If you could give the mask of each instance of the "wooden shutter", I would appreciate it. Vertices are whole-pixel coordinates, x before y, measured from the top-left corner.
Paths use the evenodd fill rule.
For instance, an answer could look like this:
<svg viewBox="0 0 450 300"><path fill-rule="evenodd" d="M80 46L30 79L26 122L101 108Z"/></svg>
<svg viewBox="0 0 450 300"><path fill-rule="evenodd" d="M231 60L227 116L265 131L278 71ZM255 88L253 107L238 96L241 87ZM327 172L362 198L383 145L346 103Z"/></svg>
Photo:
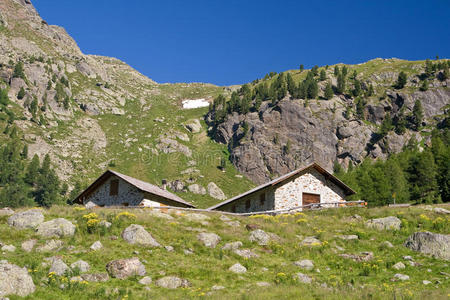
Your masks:
<svg viewBox="0 0 450 300"><path fill-rule="evenodd" d="M119 181L120 180L111 180L110 183L110 196L113 196L118 195Z"/></svg>
<svg viewBox="0 0 450 300"><path fill-rule="evenodd" d="M307 193L303 193L302 197L303 203L302 201L302 205L306 205L316 203L320 203L320 195L316 194Z"/></svg>
<svg viewBox="0 0 450 300"><path fill-rule="evenodd" d="M259 197L261 207L262 206L264 206L266 198L265 192L263 192Z"/></svg>

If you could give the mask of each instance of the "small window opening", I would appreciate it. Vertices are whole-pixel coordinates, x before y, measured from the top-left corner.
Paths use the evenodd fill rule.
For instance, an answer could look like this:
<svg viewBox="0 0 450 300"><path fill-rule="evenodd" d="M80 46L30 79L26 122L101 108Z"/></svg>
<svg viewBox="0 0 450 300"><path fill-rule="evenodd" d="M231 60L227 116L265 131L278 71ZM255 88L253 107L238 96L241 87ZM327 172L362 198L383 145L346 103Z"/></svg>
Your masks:
<svg viewBox="0 0 450 300"><path fill-rule="evenodd" d="M118 195L119 181L117 180L111 180L110 185L110 196L113 196Z"/></svg>
<svg viewBox="0 0 450 300"><path fill-rule="evenodd" d="M264 206L266 198L266 197L265 193L261 193L259 197L261 207L262 206Z"/></svg>

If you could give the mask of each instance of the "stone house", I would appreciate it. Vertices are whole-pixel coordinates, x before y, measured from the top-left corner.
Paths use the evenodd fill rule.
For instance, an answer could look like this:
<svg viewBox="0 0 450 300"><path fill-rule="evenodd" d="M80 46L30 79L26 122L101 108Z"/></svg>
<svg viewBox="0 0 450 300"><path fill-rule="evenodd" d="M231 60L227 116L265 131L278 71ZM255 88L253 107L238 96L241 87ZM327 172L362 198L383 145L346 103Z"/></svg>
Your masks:
<svg viewBox="0 0 450 300"><path fill-rule="evenodd" d="M133 206L156 207L168 206L187 207L194 207L193 205L185 201L176 195L149 183L137 179L111 170L108 170L104 173L79 195L74 199L73 203L86 204L90 202L99 207L108 206Z"/></svg>
<svg viewBox="0 0 450 300"><path fill-rule="evenodd" d="M210 210L216 210L240 213L287 209L314 203L325 203L345 201L346 197L355 193L351 188L316 163L312 163L306 167L296 170L257 187L242 194L208 208Z"/></svg>

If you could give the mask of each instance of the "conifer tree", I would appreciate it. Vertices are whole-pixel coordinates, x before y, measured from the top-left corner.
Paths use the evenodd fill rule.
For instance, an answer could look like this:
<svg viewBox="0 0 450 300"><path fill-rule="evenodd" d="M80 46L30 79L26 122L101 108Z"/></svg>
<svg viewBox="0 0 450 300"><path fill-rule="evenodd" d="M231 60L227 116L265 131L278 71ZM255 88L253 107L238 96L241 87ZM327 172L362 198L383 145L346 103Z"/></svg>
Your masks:
<svg viewBox="0 0 450 300"><path fill-rule="evenodd" d="M17 99L21 100L22 99L23 99L25 95L25 91L23 87L22 86L17 95Z"/></svg>
<svg viewBox="0 0 450 300"><path fill-rule="evenodd" d="M423 91L427 91L429 87L428 81L426 78L422 83L420 87L420 90Z"/></svg>
<svg viewBox="0 0 450 300"><path fill-rule="evenodd" d="M323 68L320 73L320 77L319 80L322 81L326 80L327 79L325 70Z"/></svg>
<svg viewBox="0 0 450 300"><path fill-rule="evenodd" d="M25 80L25 78L23 62L21 62L19 61L15 66L13 73L13 77L16 78L21 78Z"/></svg>
<svg viewBox="0 0 450 300"><path fill-rule="evenodd" d="M9 99L8 94L6 89L0 89L0 105L7 106L9 103Z"/></svg>
<svg viewBox="0 0 450 300"><path fill-rule="evenodd" d="M412 184L411 195L411 199L414 200L418 203L436 203L440 202L440 198L438 190L438 185L436 177L437 175L437 168L431 151L427 149L420 153L417 154L412 157L412 161L410 165L410 175L409 179Z"/></svg>
<svg viewBox="0 0 450 300"><path fill-rule="evenodd" d="M421 126L423 118L423 111L422 107L421 102L420 100L416 100L413 109L412 122L414 126L415 130L419 130Z"/></svg>
<svg viewBox="0 0 450 300"><path fill-rule="evenodd" d="M427 59L425 62L425 74L428 78L429 77L432 75L433 71L433 64L430 59Z"/></svg>
<svg viewBox="0 0 450 300"><path fill-rule="evenodd" d="M348 73L348 69L347 66L343 66L341 73L344 77L346 77Z"/></svg>
<svg viewBox="0 0 450 300"><path fill-rule="evenodd" d="M293 98L296 92L296 85L290 73L288 73L286 77L287 85L287 90Z"/></svg>
<svg viewBox="0 0 450 300"><path fill-rule="evenodd" d="M407 76L405 72L401 71L398 76L398 77L396 85L397 90L398 89L402 89L405 85L407 81Z"/></svg>
<svg viewBox="0 0 450 300"><path fill-rule="evenodd" d="M340 72L337 78L337 91L339 94L343 94L345 91L346 85L346 81L345 76L341 73Z"/></svg>
<svg viewBox="0 0 450 300"><path fill-rule="evenodd" d="M359 96L361 93L361 84L359 80L355 80L354 84L354 88L352 92L355 97Z"/></svg>
<svg viewBox="0 0 450 300"><path fill-rule="evenodd" d="M334 96L334 92L332 88L332 86L330 82L328 82L325 88L324 94L324 98L328 100L332 98Z"/></svg>
<svg viewBox="0 0 450 300"><path fill-rule="evenodd" d="M340 67L336 65L334 68L334 76L338 76L340 72L339 68Z"/></svg>
<svg viewBox="0 0 450 300"><path fill-rule="evenodd" d="M302 64L301 63L299 68L300 72L302 72L304 69L304 65Z"/></svg>

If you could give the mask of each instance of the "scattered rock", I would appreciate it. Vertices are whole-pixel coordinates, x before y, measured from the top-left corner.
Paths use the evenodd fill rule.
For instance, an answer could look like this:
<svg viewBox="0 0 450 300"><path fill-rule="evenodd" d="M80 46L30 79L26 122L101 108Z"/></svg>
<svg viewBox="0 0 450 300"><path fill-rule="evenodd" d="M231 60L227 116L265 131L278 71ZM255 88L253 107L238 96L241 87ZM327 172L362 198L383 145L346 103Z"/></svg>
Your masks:
<svg viewBox="0 0 450 300"><path fill-rule="evenodd" d="M25 241L21 244L21 246L22 250L26 252L31 252L36 244L37 242L37 240L33 239Z"/></svg>
<svg viewBox="0 0 450 300"><path fill-rule="evenodd" d="M243 243L241 241L238 241L234 242L226 243L222 248L222 250L234 250L238 249L243 246Z"/></svg>
<svg viewBox="0 0 450 300"><path fill-rule="evenodd" d="M37 234L44 237L58 237L73 236L75 232L76 227L69 221L63 218L58 218L50 221L39 224L37 228Z"/></svg>
<svg viewBox="0 0 450 300"><path fill-rule="evenodd" d="M105 220L103 220L99 222L99 226L105 227L106 228L110 228L112 224L112 223L109 222Z"/></svg>
<svg viewBox="0 0 450 300"><path fill-rule="evenodd" d="M26 268L21 268L16 265L8 263L6 260L0 260L0 296L7 295L17 295L23 297L27 296L35 291L35 286L33 282L32 278L29 274Z"/></svg>
<svg viewBox="0 0 450 300"><path fill-rule="evenodd" d="M55 258L57 259L53 259L53 261L49 271L49 273L55 273L55 274L60 276L64 275L67 271L70 271L69 267L59 258Z"/></svg>
<svg viewBox="0 0 450 300"><path fill-rule="evenodd" d="M360 238L356 235L337 235L339 236L335 236L337 237L344 240L355 240Z"/></svg>
<svg viewBox="0 0 450 300"><path fill-rule="evenodd" d="M169 252L173 252L174 251L174 247L173 247L169 245L168 246L164 246L165 249Z"/></svg>
<svg viewBox="0 0 450 300"><path fill-rule="evenodd" d="M373 228L379 230L399 230L401 226L401 220L396 217L393 216L389 216L389 217L374 219L369 220L366 222L366 226L370 228Z"/></svg>
<svg viewBox="0 0 450 300"><path fill-rule="evenodd" d="M226 222L227 221L231 221L231 220L228 216L224 215L221 215L219 218L220 220Z"/></svg>
<svg viewBox="0 0 450 300"><path fill-rule="evenodd" d="M197 235L197 239L204 244L204 246L211 248L215 248L220 241L222 239L217 234L213 233L206 233L202 232Z"/></svg>
<svg viewBox="0 0 450 300"><path fill-rule="evenodd" d="M392 266L393 269L398 270L405 269L405 265L401 262L399 262L395 264Z"/></svg>
<svg viewBox="0 0 450 300"><path fill-rule="evenodd" d="M169 289L184 288L188 287L191 285L189 281L175 276L167 276L157 280L156 283L157 286Z"/></svg>
<svg viewBox="0 0 450 300"><path fill-rule="evenodd" d="M145 285L150 285L152 282L152 278L148 276L144 276L146 277L141 278L139 281L140 284Z"/></svg>
<svg viewBox="0 0 450 300"><path fill-rule="evenodd" d="M307 237L303 239L300 243L300 246L320 246L322 244L321 241L316 238L312 236L311 237Z"/></svg>
<svg viewBox="0 0 450 300"><path fill-rule="evenodd" d="M215 290L222 290L226 288L224 286L216 285L215 285L211 287L211 290L217 291Z"/></svg>
<svg viewBox="0 0 450 300"><path fill-rule="evenodd" d="M207 190L210 196L216 199L221 200L225 200L226 198L226 197L223 191L213 182L209 182L207 186Z"/></svg>
<svg viewBox="0 0 450 300"><path fill-rule="evenodd" d="M247 249L236 249L232 252L239 256L249 259L252 258L256 258L260 256L252 251L253 250Z"/></svg>
<svg viewBox="0 0 450 300"><path fill-rule="evenodd" d="M200 185L198 184L193 184L188 186L188 189L191 193L205 195L206 193L206 189Z"/></svg>
<svg viewBox="0 0 450 300"><path fill-rule="evenodd" d="M44 221L44 217L41 211L37 209L33 209L22 212L16 213L9 217L8 220L8 224L18 229L22 229L35 228Z"/></svg>
<svg viewBox="0 0 450 300"><path fill-rule="evenodd" d="M450 260L450 235L438 234L433 233L424 231L426 232L417 232L413 234L408 238L404 244L409 249L434 256L434 257L446 260Z"/></svg>
<svg viewBox="0 0 450 300"><path fill-rule="evenodd" d="M238 221L229 221L225 222L225 224L231 227L238 227L240 226L240 222Z"/></svg>
<svg viewBox="0 0 450 300"><path fill-rule="evenodd" d="M103 246L101 242L99 241L97 241L93 243L90 247L91 250L95 251L100 250Z"/></svg>
<svg viewBox="0 0 450 300"><path fill-rule="evenodd" d="M432 210L435 212L441 214L450 214L450 211L446 209L439 207L437 207Z"/></svg>
<svg viewBox="0 0 450 300"><path fill-rule="evenodd" d="M183 251L185 255L191 255L195 252L191 249L184 249Z"/></svg>
<svg viewBox="0 0 450 300"><path fill-rule="evenodd" d="M4 246L3 245L1 249L2 251L11 252L15 252L16 248L15 246L11 245L5 245Z"/></svg>
<svg viewBox="0 0 450 300"><path fill-rule="evenodd" d="M307 275L306 275L302 273L297 273L293 275L293 279L298 282L303 283L310 284L312 282L312 278Z"/></svg>
<svg viewBox="0 0 450 300"><path fill-rule="evenodd" d="M14 214L14 210L11 209L7 207L0 209L0 216L10 216Z"/></svg>
<svg viewBox="0 0 450 300"><path fill-rule="evenodd" d="M37 250L39 252L55 252L61 250L62 246L63 246L63 242L59 240L52 240L54 239L47 241L46 242L44 245L38 247Z"/></svg>
<svg viewBox="0 0 450 300"><path fill-rule="evenodd" d="M90 265L86 262L82 260L79 260L71 264L71 266L70 266L72 270L78 269L80 273L84 273L89 271L90 269Z"/></svg>
<svg viewBox="0 0 450 300"><path fill-rule="evenodd" d="M362 252L359 254L339 254L339 256L350 259L352 259L357 262L368 261L372 259L373 259L373 253L371 252Z"/></svg>
<svg viewBox="0 0 450 300"><path fill-rule="evenodd" d="M432 282L427 280L423 280L422 283L425 285L431 284Z"/></svg>
<svg viewBox="0 0 450 300"><path fill-rule="evenodd" d="M198 133L200 132L202 127L201 126L200 121L198 119L194 119L189 121L185 124L185 126L186 128L193 133Z"/></svg>
<svg viewBox="0 0 450 300"><path fill-rule="evenodd" d="M412 261L414 260L412 257L412 256L403 256L404 261L405 260Z"/></svg>
<svg viewBox="0 0 450 300"><path fill-rule="evenodd" d="M147 212L147 214L152 216L168 220L172 220L175 218L170 215L171 214L160 212L162 211L156 210L151 210Z"/></svg>
<svg viewBox="0 0 450 300"><path fill-rule="evenodd" d="M256 242L259 245L264 246L268 245L271 239L270 235L268 234L264 231L260 229L257 229L250 232L249 240L252 242Z"/></svg>
<svg viewBox="0 0 450 300"><path fill-rule="evenodd" d="M268 287L272 285L268 282L257 282L256 285L260 287Z"/></svg>
<svg viewBox="0 0 450 300"><path fill-rule="evenodd" d="M106 266L107 271L112 277L120 279L125 279L131 276L137 275L142 276L146 275L145 266L141 263L139 259L135 257L135 258L124 259L120 259L109 262Z"/></svg>
<svg viewBox="0 0 450 300"><path fill-rule="evenodd" d="M81 277L84 280L90 282L105 282L109 280L109 275L106 273L95 273L93 274L82 274Z"/></svg>
<svg viewBox="0 0 450 300"><path fill-rule="evenodd" d="M158 247L162 246L151 236L151 234L146 231L143 226L135 224L133 224L129 226L122 232L122 238L126 241L131 244L137 244L142 246L153 247Z"/></svg>
<svg viewBox="0 0 450 300"><path fill-rule="evenodd" d="M385 241L380 244L381 247L391 248L395 247L388 241Z"/></svg>
<svg viewBox="0 0 450 300"><path fill-rule="evenodd" d="M234 273L239 274L246 273L247 271L247 269L245 267L238 263L235 264L228 269L230 271Z"/></svg>
<svg viewBox="0 0 450 300"><path fill-rule="evenodd" d="M180 180L177 180L169 182L167 186L174 192L185 192L186 187L183 181Z"/></svg>
<svg viewBox="0 0 450 300"><path fill-rule="evenodd" d="M314 265L312 261L310 260L302 260L294 262L294 266L295 265L303 269L310 270L312 270L314 267Z"/></svg>
<svg viewBox="0 0 450 300"><path fill-rule="evenodd" d="M393 281L399 281L397 280L404 281L408 280L411 278L407 275L402 274L396 273L398 274L395 274L392 280Z"/></svg>
<svg viewBox="0 0 450 300"><path fill-rule="evenodd" d="M206 215L197 213L189 213L191 214L187 214L184 216L188 221L197 222L206 221L210 220L210 217Z"/></svg>
<svg viewBox="0 0 450 300"><path fill-rule="evenodd" d="M87 209L91 209L96 207L97 206L94 202L90 201L89 202L85 204L85 208Z"/></svg>

